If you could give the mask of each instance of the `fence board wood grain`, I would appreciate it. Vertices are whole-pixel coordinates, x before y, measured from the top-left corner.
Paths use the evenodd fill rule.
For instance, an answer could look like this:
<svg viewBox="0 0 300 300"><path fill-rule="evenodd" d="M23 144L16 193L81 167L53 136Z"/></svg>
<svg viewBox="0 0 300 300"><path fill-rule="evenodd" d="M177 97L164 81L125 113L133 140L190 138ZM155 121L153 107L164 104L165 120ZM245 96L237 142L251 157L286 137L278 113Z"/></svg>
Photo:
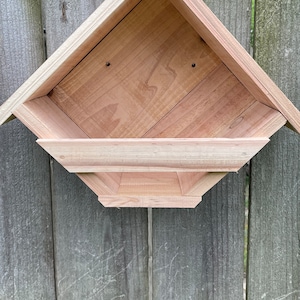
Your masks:
<svg viewBox="0 0 300 300"><path fill-rule="evenodd" d="M299 145L299 136L283 127L272 139L270 144L259 153L252 163L251 181L250 238L249 253L248 300L261 299L300 299L300 289L299 232L300 224ZM300 107L300 84L299 79L300 73L299 45L300 35L299 31L300 23L300 3L296 1L288 1L256 0L255 58L258 62L296 106Z"/></svg>
<svg viewBox="0 0 300 300"><path fill-rule="evenodd" d="M53 263L52 223L51 216L51 203L49 167L49 158L35 143L35 137L19 121L15 120L0 128L0 138L1 142L0 153L0 299L55 299ZM36 69L44 61L43 35L41 17L41 6L39 1L5 1L0 1L0 97L2 102L8 98Z"/></svg>
<svg viewBox="0 0 300 300"><path fill-rule="evenodd" d="M68 173L55 162L53 168L53 200L54 222L55 262L57 286L57 299L134 299L148 299L148 275L147 271L148 257L147 232L147 211L143 209L131 209L103 208L95 196L78 178Z"/></svg>

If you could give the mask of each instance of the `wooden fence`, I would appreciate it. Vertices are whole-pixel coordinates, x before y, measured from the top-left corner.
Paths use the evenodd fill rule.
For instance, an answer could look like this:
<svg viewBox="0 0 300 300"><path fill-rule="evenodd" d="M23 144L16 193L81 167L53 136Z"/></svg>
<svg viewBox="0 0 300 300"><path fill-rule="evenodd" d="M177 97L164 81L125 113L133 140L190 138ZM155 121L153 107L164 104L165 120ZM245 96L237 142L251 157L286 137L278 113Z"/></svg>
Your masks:
<svg viewBox="0 0 300 300"><path fill-rule="evenodd" d="M247 300L281 300L300 299L300 201L299 136L284 128L272 137L272 141L251 161L250 178L249 218L245 220L245 212L249 208L245 199L246 183L246 170L242 169L238 174L230 174L208 193L196 209L108 209L99 204L95 195L74 175L69 174L46 154L35 142L35 137L19 121L15 120L0 127L0 299L101 299L105 300L122 299L136 300L149 299L162 300L207 299L238 300L243 298L246 277ZM6 100L16 89L92 12L103 1L99 0L30 0L22 1L0 0L0 101ZM293 102L300 109L300 0L256 0L256 20L254 25L253 54L257 61ZM249 52L250 46L251 0L206 0L209 6Z"/></svg>

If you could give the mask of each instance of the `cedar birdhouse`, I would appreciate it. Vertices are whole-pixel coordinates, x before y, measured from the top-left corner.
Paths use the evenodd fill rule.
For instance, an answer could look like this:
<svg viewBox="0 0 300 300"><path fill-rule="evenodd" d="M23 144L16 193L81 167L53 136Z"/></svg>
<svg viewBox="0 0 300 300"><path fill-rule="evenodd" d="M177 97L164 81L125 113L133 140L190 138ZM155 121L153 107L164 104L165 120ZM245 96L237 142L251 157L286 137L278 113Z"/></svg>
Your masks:
<svg viewBox="0 0 300 300"><path fill-rule="evenodd" d="M0 107L0 125L15 115L38 137L37 142L62 165L70 172L76 173L97 195L104 206L127 207L195 207L205 193L230 171L237 171L267 143L272 135L288 122L296 131L300 132L300 113L201 0L106 0L48 60Z"/></svg>

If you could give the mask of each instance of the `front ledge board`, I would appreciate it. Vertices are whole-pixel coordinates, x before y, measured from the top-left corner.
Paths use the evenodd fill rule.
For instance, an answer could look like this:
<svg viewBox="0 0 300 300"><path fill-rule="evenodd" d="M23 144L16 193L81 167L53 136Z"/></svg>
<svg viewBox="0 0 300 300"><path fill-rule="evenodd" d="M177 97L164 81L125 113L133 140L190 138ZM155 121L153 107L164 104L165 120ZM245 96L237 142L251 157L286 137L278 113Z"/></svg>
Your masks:
<svg viewBox="0 0 300 300"><path fill-rule="evenodd" d="M48 60L0 107L0 125L15 115L38 137L38 143L69 171L77 174L97 195L104 206L115 207L195 207L205 193L229 172L237 171L267 143L272 135L288 122L293 129L300 132L300 113L201 0L106 0Z"/></svg>

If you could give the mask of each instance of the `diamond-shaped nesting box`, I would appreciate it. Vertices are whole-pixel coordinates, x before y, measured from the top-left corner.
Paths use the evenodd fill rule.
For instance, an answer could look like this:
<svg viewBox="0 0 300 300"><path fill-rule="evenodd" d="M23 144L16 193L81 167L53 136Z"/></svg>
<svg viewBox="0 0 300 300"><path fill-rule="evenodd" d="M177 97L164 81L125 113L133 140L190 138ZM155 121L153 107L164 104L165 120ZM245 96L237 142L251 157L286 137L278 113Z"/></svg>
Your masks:
<svg viewBox="0 0 300 300"><path fill-rule="evenodd" d="M300 130L300 113L201 0L106 0L48 60L0 107L0 124L16 116L38 137L37 142L69 171L77 174L97 195L104 206L127 207L195 207L205 193L230 171L237 171L255 155L286 122L296 131Z"/></svg>

